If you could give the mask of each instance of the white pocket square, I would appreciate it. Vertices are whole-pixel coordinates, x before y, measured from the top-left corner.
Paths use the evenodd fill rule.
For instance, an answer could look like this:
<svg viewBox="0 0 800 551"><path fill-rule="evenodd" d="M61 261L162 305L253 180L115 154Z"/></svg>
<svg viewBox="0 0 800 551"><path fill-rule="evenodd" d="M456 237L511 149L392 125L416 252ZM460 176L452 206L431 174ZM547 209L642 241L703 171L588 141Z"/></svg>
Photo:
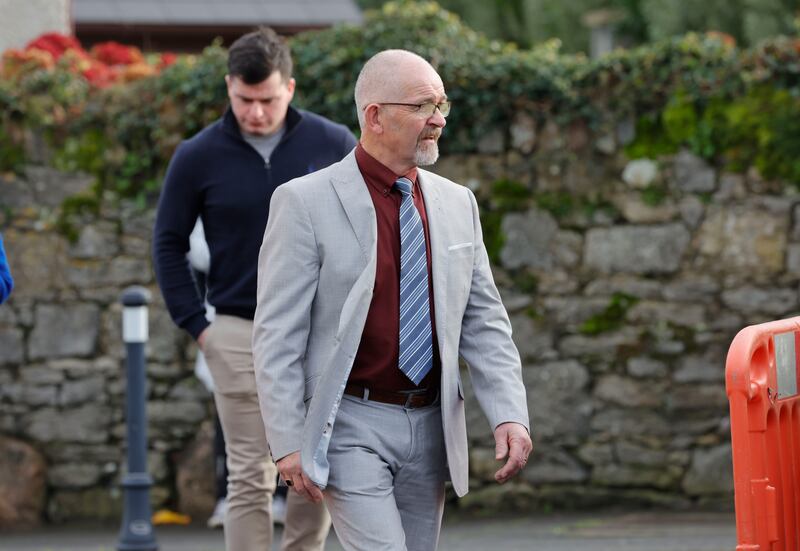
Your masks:
<svg viewBox="0 0 800 551"><path fill-rule="evenodd" d="M461 243L454 245L448 247L448 251L453 251L468 247L470 247L474 244L471 242L464 242L466 243Z"/></svg>

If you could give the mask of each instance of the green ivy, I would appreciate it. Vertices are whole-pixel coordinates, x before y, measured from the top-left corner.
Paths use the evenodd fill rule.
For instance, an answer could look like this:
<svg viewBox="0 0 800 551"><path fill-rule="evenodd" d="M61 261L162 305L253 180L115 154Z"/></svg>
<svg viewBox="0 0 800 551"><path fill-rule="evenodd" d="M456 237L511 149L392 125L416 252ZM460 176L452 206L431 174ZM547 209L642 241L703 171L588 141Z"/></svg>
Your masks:
<svg viewBox="0 0 800 551"><path fill-rule="evenodd" d="M705 205L709 205L712 204L713 200L713 193L709 192L702 192L697 194L698 199Z"/></svg>
<svg viewBox="0 0 800 551"><path fill-rule="evenodd" d="M643 114L636 122L636 139L627 145L624 150L626 155L631 159L648 158L656 158L663 155L675 154L678 150L678 145L670 141L664 127L660 116L652 114Z"/></svg>
<svg viewBox="0 0 800 551"><path fill-rule="evenodd" d="M82 171L97 175L102 173L107 161L105 157L106 145L104 132L98 128L89 128L83 133L68 137L63 141L63 145L55 153L53 161L55 167L66 172Z"/></svg>
<svg viewBox="0 0 800 551"><path fill-rule="evenodd" d="M620 213L617 207L608 200L601 197L596 198L588 197L583 197L577 202L581 210L589 219L593 219L596 214L601 212L607 215L607 217L613 220L620 218Z"/></svg>
<svg viewBox="0 0 800 551"><path fill-rule="evenodd" d="M565 192L540 192L535 194L535 201L538 207L549 212L557 219L562 219L572 214L576 206L576 201L572 194Z"/></svg>
<svg viewBox="0 0 800 551"><path fill-rule="evenodd" d="M750 50L739 50L715 36L690 34L592 60L560 53L555 41L525 51L484 37L465 26L459 18L433 3L400 1L386 4L381 10L368 12L363 26L344 25L298 35L291 40L298 84L297 104L357 129L352 90L359 70L370 55L387 48L407 48L430 60L440 73L454 106L442 152L474 152L480 137L495 129L507 129L521 112L541 123L548 119L564 125L578 121L593 129L607 128L626 118L635 121L636 137L624 150L629 157L657 157L687 147L712 162L739 171L754 166L766 177L800 183L800 47L797 39L777 38ZM226 51L214 43L199 55L183 56L158 76L101 90L90 88L84 79L61 64L51 71L33 71L11 81L0 80L0 171L18 171L23 164L25 135L34 134L48 140L56 166L86 171L96 176L96 196L133 198L142 206L155 198L167 164L179 142L219 117L227 103L225 85ZM530 194L509 182L496 187L494 200L502 211L526 207L532 202L561 218L592 203L560 195ZM487 242L498 255L502 242L498 220L489 230Z"/></svg>
<svg viewBox="0 0 800 551"><path fill-rule="evenodd" d="M621 327L624 322L627 312L640 300L636 297L622 293L615 293L611 298L609 305L601 312L591 317L582 323L579 327L580 332L587 335L596 335L615 330Z"/></svg>
<svg viewBox="0 0 800 551"><path fill-rule="evenodd" d="M83 215L89 215L94 216L99 213L100 205L100 200L97 194L93 192L88 192L75 195L67 198L62 204L61 210L55 224L56 229L71 242L76 242L79 236L79 231L75 219Z"/></svg>
<svg viewBox="0 0 800 551"><path fill-rule="evenodd" d="M663 203L668 196L668 191L665 186L653 184L645 188L640 191L640 196L644 204L651 207L655 207Z"/></svg>
<svg viewBox="0 0 800 551"><path fill-rule="evenodd" d="M500 253L505 243L505 237L502 231L501 226L504 212L484 209L481 217L481 221L484 244L488 255L493 264L500 264Z"/></svg>
<svg viewBox="0 0 800 551"><path fill-rule="evenodd" d="M512 278L515 288L525 294L531 295L536 293L539 283L538 277L533 273L526 270L518 270L512 273Z"/></svg>
<svg viewBox="0 0 800 551"><path fill-rule="evenodd" d="M25 151L21 144L12 140L7 134L0 134L0 172L10 172L20 174L25 163Z"/></svg>
<svg viewBox="0 0 800 551"><path fill-rule="evenodd" d="M10 83L0 80L0 172L8 172L19 173L24 165L25 159L25 153L20 135L14 138L12 133L21 133L21 126L17 121L22 118L20 111L19 102Z"/></svg>
<svg viewBox="0 0 800 551"><path fill-rule="evenodd" d="M681 147L687 147L698 155L733 171L743 171L754 165L764 177L786 180L800 186L800 88L791 90L760 84L749 89L740 96L729 98L718 96L699 101L681 92L670 99L657 121L650 115L641 117L637 125L637 139L626 147L626 153L632 157L655 157L676 151Z"/></svg>
<svg viewBox="0 0 800 551"><path fill-rule="evenodd" d="M516 181L502 179L494 182L491 187L490 198L482 201L480 206L483 213L481 217L484 241L487 252L493 263L500 263L500 253L505 243L505 237L502 231L502 219L506 213L527 210L532 193L526 186Z"/></svg>
<svg viewBox="0 0 800 551"><path fill-rule="evenodd" d="M525 185L515 181L506 179L501 179L494 182L491 187L491 201L493 209L505 212L522 211L527 210L532 194L531 190Z"/></svg>

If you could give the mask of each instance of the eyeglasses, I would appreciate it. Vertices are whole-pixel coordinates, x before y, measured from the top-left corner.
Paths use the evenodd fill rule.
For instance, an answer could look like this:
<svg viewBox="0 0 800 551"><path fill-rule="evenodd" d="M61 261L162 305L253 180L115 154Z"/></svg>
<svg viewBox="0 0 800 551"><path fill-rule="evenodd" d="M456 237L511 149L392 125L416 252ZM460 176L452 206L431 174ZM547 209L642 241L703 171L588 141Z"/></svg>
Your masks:
<svg viewBox="0 0 800 551"><path fill-rule="evenodd" d="M437 108L442 116L446 118L450 114L451 102L449 101L443 101L445 102L438 103L428 102L420 104L405 103L387 102L376 103L379 105L388 105L403 106L413 108L415 112L426 118L431 117Z"/></svg>

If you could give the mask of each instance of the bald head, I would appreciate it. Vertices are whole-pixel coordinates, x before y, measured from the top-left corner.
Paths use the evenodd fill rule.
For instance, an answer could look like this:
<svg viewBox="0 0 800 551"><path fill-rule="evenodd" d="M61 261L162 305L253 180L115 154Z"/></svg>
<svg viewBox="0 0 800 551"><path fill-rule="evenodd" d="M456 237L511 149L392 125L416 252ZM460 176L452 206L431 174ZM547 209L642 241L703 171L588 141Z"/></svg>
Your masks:
<svg viewBox="0 0 800 551"><path fill-rule="evenodd" d="M409 93L417 80L421 77L430 77L434 76L441 82L435 70L424 58L408 50L392 49L377 53L366 62L361 71L356 82L354 94L360 128L364 131L364 108L372 103L402 101L405 94Z"/></svg>
<svg viewBox="0 0 800 551"><path fill-rule="evenodd" d="M447 100L442 79L426 60L414 53L403 50L387 50L374 55L362 68L355 87L355 99L361 132L360 144L368 154L398 175L403 175L416 166L427 166L434 163L438 157L438 140L446 124L445 115L449 110L449 104L441 108Z"/></svg>

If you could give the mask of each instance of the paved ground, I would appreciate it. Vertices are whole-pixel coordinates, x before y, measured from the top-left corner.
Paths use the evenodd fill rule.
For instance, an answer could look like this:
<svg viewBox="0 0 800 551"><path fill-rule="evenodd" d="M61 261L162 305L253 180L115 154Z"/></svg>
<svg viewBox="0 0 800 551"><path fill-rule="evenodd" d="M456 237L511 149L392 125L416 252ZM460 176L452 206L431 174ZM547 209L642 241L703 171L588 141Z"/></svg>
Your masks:
<svg viewBox="0 0 800 551"><path fill-rule="evenodd" d="M732 513L615 512L538 515L528 517L484 519L446 519L438 551L731 551L736 547L735 524ZM0 551L115 551L118 529L114 527L89 527L67 526L47 528L35 533L0 534ZM199 526L183 527L158 527L155 533L160 551L224 551L222 533ZM325 551L343 551L332 532ZM272 548L278 551L278 541ZM278 528L276 540L281 536Z"/></svg>

